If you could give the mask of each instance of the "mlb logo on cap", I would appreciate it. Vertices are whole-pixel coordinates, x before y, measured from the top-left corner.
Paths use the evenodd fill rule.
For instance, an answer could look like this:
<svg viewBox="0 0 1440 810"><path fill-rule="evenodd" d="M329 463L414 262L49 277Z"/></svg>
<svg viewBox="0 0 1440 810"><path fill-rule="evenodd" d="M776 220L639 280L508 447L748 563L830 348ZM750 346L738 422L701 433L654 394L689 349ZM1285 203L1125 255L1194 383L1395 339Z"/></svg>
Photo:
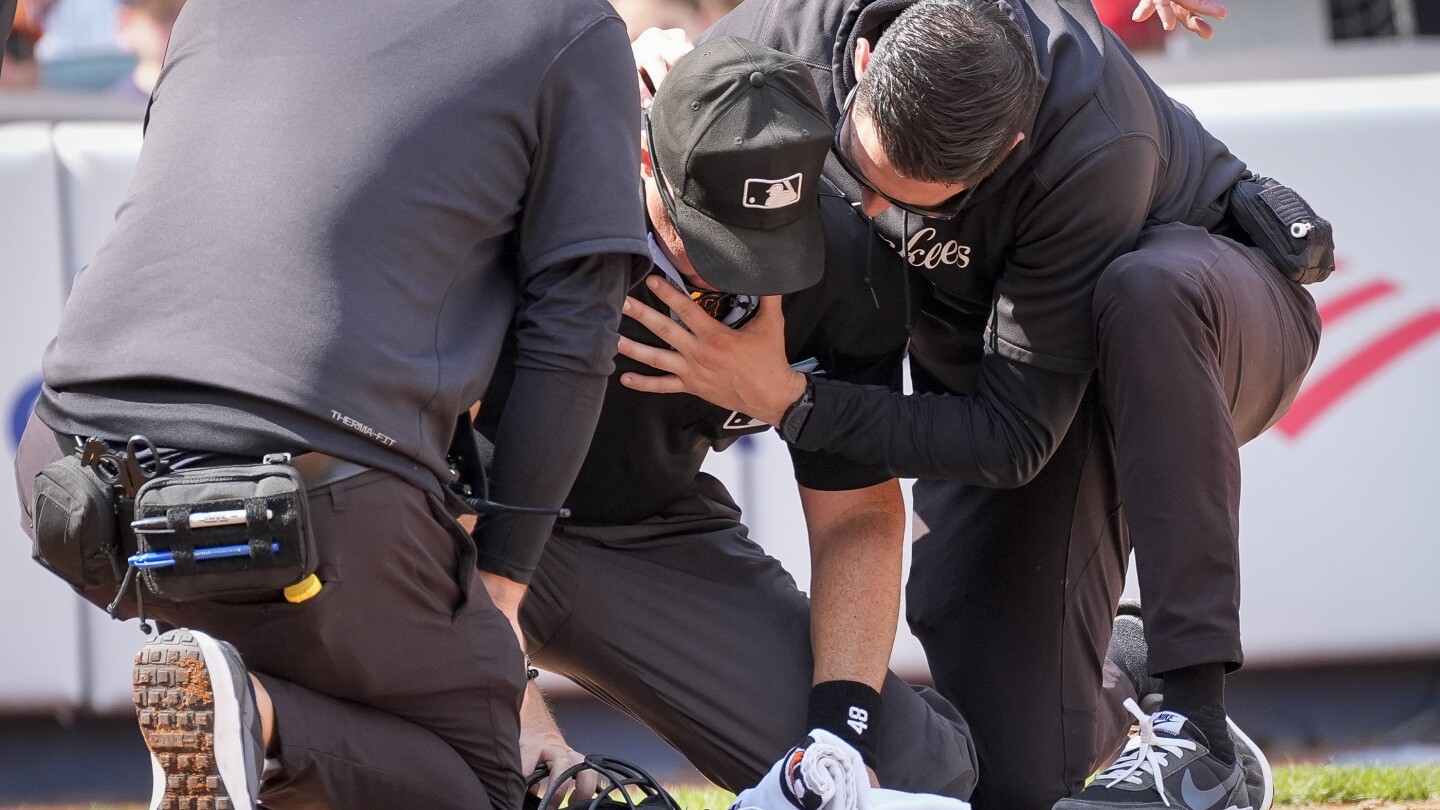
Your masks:
<svg viewBox="0 0 1440 810"><path fill-rule="evenodd" d="M747 208L766 209L776 209L799 203L803 178L803 174L798 172L788 177L775 180L753 178L746 181L742 205Z"/></svg>

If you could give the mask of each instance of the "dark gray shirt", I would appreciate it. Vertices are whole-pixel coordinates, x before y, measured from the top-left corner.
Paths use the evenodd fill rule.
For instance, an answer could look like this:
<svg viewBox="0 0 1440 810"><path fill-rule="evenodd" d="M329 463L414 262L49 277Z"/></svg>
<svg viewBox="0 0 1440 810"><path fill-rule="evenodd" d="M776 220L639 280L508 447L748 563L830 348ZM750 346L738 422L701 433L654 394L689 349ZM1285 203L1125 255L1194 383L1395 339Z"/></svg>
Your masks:
<svg viewBox="0 0 1440 810"><path fill-rule="evenodd" d="M632 270L648 265L638 185L638 99L624 26L603 0L360 3L343 0L191 0L178 22L148 117L145 147L113 232L74 286L57 338L45 355L40 417L57 430L121 438L140 431L160 445L243 453L314 449L394 472L436 492L456 419L486 388L506 330L516 329L517 366L563 391L566 374L599 391L612 367L619 303ZM573 450L552 424L510 432L554 448L556 468L578 467L595 413L570 414ZM525 486L500 488L519 498Z"/></svg>

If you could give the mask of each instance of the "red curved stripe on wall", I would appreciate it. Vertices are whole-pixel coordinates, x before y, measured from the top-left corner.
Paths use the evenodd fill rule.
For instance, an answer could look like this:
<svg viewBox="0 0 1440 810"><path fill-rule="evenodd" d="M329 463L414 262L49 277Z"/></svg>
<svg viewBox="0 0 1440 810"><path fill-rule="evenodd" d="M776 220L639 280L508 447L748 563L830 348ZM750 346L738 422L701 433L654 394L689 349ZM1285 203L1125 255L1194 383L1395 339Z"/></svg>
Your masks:
<svg viewBox="0 0 1440 810"><path fill-rule="evenodd" d="M1326 411L1357 387L1427 339L1440 332L1440 309L1433 309L1415 317L1366 345L1335 368L1303 389L1288 413L1275 427L1290 439L1298 436Z"/></svg>
<svg viewBox="0 0 1440 810"><path fill-rule="evenodd" d="M1318 306L1317 311L1324 325L1332 325L1351 313L1370 303L1395 292L1398 288L1391 282L1382 280L1370 283Z"/></svg>

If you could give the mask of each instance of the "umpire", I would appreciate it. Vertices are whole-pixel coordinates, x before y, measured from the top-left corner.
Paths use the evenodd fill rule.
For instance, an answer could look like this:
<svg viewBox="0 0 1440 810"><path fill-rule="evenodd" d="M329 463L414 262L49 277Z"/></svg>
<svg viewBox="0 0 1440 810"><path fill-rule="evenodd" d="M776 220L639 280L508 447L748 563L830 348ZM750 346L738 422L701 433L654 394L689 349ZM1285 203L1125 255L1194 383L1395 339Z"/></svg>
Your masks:
<svg viewBox="0 0 1440 810"><path fill-rule="evenodd" d="M115 453L141 433L172 466L257 464L263 456L288 453L309 484L308 505L318 559L318 594L258 590L186 601L146 599L149 613L177 629L151 641L136 662L137 710L157 767L154 807L335 807L516 808L523 794L518 716L526 671L516 637L522 584L475 570L476 542L524 549L545 542L550 518L486 522L472 540L455 518L468 510L451 490L457 475L446 455L460 415L484 393L507 331L515 341L513 409L499 427L492 495L506 503L554 509L562 502L589 442L613 358L622 292L648 259L637 187L634 68L622 22L599 0L568 0L539 9L526 0L276 3L190 0L179 19L151 105L138 170L111 234L75 285L43 367L45 386L16 463L28 510L36 473L83 442ZM118 590L108 573L99 582L71 578L89 600L105 605Z"/></svg>
<svg viewBox="0 0 1440 810"><path fill-rule="evenodd" d="M1110 746L1095 735L1096 719L1119 709L1098 702L1106 642L1133 536L1153 673L1164 675L1164 722L1078 798L1082 807L1269 805L1271 789L1263 757L1226 718L1224 674L1239 666L1238 447L1278 420L1292 400L1319 344L1319 322L1311 297L1241 232L1232 196L1247 167L1149 79L1083 0L803 0L798 8L775 0L751 0L713 29L782 47L811 64L839 133L827 176L863 207L903 260L930 282L910 352L917 397L794 373L776 346L706 328L689 341L658 313L635 310L679 351L668 354L622 340L621 351L679 377L626 379L643 390L686 390L778 425L784 438L803 450L828 450L914 476L917 535L909 584L909 623L924 645L938 686L962 711L975 733L981 776L974 800L977 808L1042 809L1077 791ZM750 331L770 329L763 309Z"/></svg>
<svg viewBox="0 0 1440 810"><path fill-rule="evenodd" d="M697 399L639 393L622 385L619 376L645 367L620 357L587 458L566 501L574 516L558 521L538 564L500 548L483 549L481 567L533 583L521 615L529 651L538 665L564 675L657 732L711 780L735 792L752 786L811 729L823 728L852 744L886 787L966 798L975 782L974 754L964 721L934 690L909 686L887 669L898 612L905 519L899 484L885 470L825 453L793 451L793 464L809 533L813 575L808 599L785 569L752 540L729 491L701 468L708 454L769 428L765 423ZM785 342L790 360L816 375L899 390L910 286L905 272L872 272L872 259L886 254L857 211L820 176L832 136L813 81L799 60L738 38L716 38L690 53L672 70L648 111L642 165L655 271L650 278L698 299L714 323L741 329L766 295L785 294ZM512 407L499 374L479 414L484 428ZM646 340L644 326L626 320L623 335ZM657 299L638 286L634 294L659 307Z"/></svg>

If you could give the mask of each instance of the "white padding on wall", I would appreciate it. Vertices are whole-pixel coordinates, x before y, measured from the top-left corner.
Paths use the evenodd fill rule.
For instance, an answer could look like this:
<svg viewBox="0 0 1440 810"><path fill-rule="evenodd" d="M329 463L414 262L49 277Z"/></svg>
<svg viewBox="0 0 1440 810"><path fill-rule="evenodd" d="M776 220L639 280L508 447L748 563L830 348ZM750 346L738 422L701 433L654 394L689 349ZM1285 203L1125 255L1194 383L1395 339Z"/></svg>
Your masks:
<svg viewBox="0 0 1440 810"><path fill-rule="evenodd" d="M0 660L0 710L50 708L65 710L83 701L80 602L66 586L30 560L30 543L20 524L22 514L11 473L17 437L39 379L41 354L57 328L63 296L57 162L53 153L50 124L0 124L0 298L5 310L0 320L0 411L3 416L3 467L0 471L0 650L8 651Z"/></svg>

